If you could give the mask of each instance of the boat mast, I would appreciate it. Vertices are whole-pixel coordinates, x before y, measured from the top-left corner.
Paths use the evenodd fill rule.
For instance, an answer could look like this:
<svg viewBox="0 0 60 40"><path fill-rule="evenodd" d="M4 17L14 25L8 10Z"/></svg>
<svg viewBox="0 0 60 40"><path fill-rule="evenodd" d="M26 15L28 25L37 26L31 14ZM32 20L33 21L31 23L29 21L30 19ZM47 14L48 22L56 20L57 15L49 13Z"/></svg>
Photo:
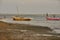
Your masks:
<svg viewBox="0 0 60 40"><path fill-rule="evenodd" d="M48 19L48 13L46 13L46 19Z"/></svg>
<svg viewBox="0 0 60 40"><path fill-rule="evenodd" d="M17 6L16 5L17 11L18 16L17 14L18 17L19 15L19 11Z"/></svg>
<svg viewBox="0 0 60 40"><path fill-rule="evenodd" d="M48 17L48 13L46 13L46 17Z"/></svg>

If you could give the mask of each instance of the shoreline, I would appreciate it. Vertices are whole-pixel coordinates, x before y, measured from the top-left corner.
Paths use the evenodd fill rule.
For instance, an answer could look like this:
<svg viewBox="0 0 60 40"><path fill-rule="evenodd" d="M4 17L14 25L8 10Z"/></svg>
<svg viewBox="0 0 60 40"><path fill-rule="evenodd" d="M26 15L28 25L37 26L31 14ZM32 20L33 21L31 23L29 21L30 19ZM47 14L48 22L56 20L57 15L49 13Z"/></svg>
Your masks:
<svg viewBox="0 0 60 40"><path fill-rule="evenodd" d="M39 32L40 30L43 31L48 32L46 31L51 31L53 30L47 27L39 26L34 25L36 26L32 25L26 24L18 24L8 23L0 21L0 29L6 29L4 28L9 29L24 29L22 30L26 29L29 30L34 30ZM1 26L2 26L2 27L1 28Z"/></svg>
<svg viewBox="0 0 60 40"><path fill-rule="evenodd" d="M34 26L34 25L28 25L28 24L11 24L11 23L5 23L5 22L0 21L0 40L55 40L56 39L56 40L60 40L60 37L57 37L57 35L54 35L52 34L52 35L49 35L49 34L45 34L45 33L48 33L52 31L53 30L47 27L42 27L42 26ZM53 36L52 35L53 35Z"/></svg>

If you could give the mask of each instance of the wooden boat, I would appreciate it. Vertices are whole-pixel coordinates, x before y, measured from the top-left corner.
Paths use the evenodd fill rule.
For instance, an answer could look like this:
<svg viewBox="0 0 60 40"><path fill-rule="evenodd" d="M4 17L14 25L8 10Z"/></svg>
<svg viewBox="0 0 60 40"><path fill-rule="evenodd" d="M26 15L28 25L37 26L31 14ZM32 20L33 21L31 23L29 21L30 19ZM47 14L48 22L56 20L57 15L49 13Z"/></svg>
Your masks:
<svg viewBox="0 0 60 40"><path fill-rule="evenodd" d="M13 20L16 21L31 21L32 19L31 18L19 17L15 17L14 15Z"/></svg>
<svg viewBox="0 0 60 40"><path fill-rule="evenodd" d="M18 17L19 15L18 7L16 5L18 16L15 16L11 18L15 21L31 21L33 19L24 17Z"/></svg>

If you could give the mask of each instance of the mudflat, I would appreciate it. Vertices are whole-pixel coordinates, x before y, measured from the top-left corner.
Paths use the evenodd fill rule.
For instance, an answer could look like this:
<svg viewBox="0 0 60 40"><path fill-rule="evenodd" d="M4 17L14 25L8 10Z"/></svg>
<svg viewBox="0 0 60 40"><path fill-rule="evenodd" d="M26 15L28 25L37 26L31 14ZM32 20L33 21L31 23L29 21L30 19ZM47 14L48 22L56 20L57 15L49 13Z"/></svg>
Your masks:
<svg viewBox="0 0 60 40"><path fill-rule="evenodd" d="M48 33L52 31L53 30L47 27L37 26L26 24L17 24L7 23L0 21L0 40L60 40L60 37L54 36L43 36L39 34L41 34Z"/></svg>

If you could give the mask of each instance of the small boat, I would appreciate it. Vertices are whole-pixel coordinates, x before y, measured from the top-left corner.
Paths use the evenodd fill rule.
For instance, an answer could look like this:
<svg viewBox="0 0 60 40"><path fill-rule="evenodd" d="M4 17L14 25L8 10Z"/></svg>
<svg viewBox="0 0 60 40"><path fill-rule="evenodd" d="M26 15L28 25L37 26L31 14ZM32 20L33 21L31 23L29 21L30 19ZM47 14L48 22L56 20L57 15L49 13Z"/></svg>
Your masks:
<svg viewBox="0 0 60 40"><path fill-rule="evenodd" d="M19 17L14 16L13 19L15 21L31 21L33 19L31 18Z"/></svg>
<svg viewBox="0 0 60 40"><path fill-rule="evenodd" d="M24 17L19 17L19 13L18 8L16 5L18 16L15 16L11 18L15 21L31 21L33 19Z"/></svg>
<svg viewBox="0 0 60 40"><path fill-rule="evenodd" d="M53 17L48 17L48 13L46 16L47 21L48 20L60 20L60 18L56 18L54 14Z"/></svg>
<svg viewBox="0 0 60 40"><path fill-rule="evenodd" d="M60 18L56 18L46 17L47 20L60 20Z"/></svg>

